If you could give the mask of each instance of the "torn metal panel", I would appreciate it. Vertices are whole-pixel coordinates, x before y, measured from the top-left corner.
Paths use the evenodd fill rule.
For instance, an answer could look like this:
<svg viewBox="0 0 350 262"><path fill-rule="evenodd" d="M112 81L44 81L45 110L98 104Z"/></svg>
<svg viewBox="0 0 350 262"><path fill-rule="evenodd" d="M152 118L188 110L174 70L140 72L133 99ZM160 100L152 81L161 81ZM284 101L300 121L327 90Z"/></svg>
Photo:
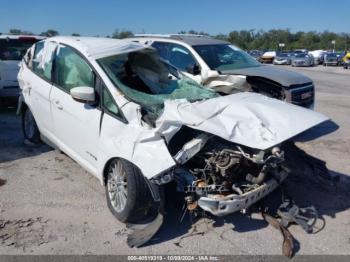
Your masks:
<svg viewBox="0 0 350 262"><path fill-rule="evenodd" d="M294 243L292 234L290 233L288 229L281 225L278 220L269 215L269 214L262 212L262 216L264 219L266 221L272 226L276 229L280 231L281 235L283 236L282 251L283 255L288 256L286 257L291 258L293 256L294 252Z"/></svg>
<svg viewBox="0 0 350 262"><path fill-rule="evenodd" d="M127 227L129 229L130 233L128 234L127 243L129 247L139 247L143 245L147 242L154 236L161 226L163 222L163 215L159 212L157 216L153 221L137 224L128 224Z"/></svg>
<svg viewBox="0 0 350 262"><path fill-rule="evenodd" d="M153 50L153 47L147 46L137 43L130 41L124 40L122 41L114 39L104 39L84 37L84 43L90 56L94 59L98 59L104 57L121 54L125 54L138 51Z"/></svg>
<svg viewBox="0 0 350 262"><path fill-rule="evenodd" d="M137 51L141 52L149 50L153 50L153 47L148 46L125 39L123 40L108 38L84 37L74 37L56 36L50 38L50 41L54 41L60 43L64 43L74 47L91 59L94 60L104 57L121 54L126 54Z"/></svg>
<svg viewBox="0 0 350 262"><path fill-rule="evenodd" d="M174 134L179 130L182 125L218 136L229 141L249 147L263 150L274 146L328 119L327 117L319 113L258 94L246 92L229 95L193 103L183 100L165 101L165 105L163 113L156 122L157 132L162 133L168 142Z"/></svg>
<svg viewBox="0 0 350 262"><path fill-rule="evenodd" d="M208 140L210 136L204 133L203 133L194 138L185 144L182 148L174 157L175 161L180 164L184 164L185 163L202 149Z"/></svg>

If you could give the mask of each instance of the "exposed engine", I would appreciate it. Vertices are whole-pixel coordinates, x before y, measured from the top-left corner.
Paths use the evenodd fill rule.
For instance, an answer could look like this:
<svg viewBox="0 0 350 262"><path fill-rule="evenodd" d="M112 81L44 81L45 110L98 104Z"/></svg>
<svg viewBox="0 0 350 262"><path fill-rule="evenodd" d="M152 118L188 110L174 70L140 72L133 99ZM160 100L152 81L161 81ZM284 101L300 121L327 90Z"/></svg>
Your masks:
<svg viewBox="0 0 350 262"><path fill-rule="evenodd" d="M177 184L177 190L185 193L185 199L188 209L192 210L197 209L199 198L221 200L229 197L232 201L235 196L242 197L248 195L248 197L250 192L265 186L265 182L273 180L277 186L281 179L280 173L286 171L282 164L284 160L284 154L278 146L265 151L246 148L211 135L202 133L197 133L194 138L183 144L182 149L176 148L177 152L174 157L179 165L172 173L173 177ZM179 137L173 139L178 140L181 136L181 140L186 139L188 132L183 131ZM176 145L180 141L175 141ZM255 202L251 201L247 204ZM265 190L270 190L270 187Z"/></svg>

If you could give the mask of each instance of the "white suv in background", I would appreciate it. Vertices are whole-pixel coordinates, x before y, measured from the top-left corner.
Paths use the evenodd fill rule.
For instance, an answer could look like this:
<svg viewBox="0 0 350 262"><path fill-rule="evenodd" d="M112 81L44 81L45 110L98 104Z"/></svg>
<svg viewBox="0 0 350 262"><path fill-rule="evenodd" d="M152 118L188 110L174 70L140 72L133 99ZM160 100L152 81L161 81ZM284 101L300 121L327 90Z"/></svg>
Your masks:
<svg viewBox="0 0 350 262"><path fill-rule="evenodd" d="M312 80L306 76L299 73L278 68L264 65L239 48L226 41L211 38L207 36L179 34L163 35L141 34L130 39L144 44L150 45L156 49L163 60L180 70L186 75L199 83L224 94L228 94L245 91L251 91L259 93L297 105L312 109L314 105L314 96L315 88Z"/></svg>
<svg viewBox="0 0 350 262"><path fill-rule="evenodd" d="M17 80L17 76L19 69L19 64L27 50L29 48L36 42L45 38L40 36L26 35L0 35L0 106L2 103L7 105L13 103L11 102L16 101L19 95L19 88Z"/></svg>

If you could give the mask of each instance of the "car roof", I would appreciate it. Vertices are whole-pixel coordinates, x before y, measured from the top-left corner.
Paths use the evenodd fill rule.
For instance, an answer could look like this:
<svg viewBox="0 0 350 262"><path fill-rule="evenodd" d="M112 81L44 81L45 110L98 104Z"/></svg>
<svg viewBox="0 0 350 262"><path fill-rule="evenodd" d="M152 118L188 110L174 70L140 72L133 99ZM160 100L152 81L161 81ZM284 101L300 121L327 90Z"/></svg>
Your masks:
<svg viewBox="0 0 350 262"><path fill-rule="evenodd" d="M208 36L201 35L181 34L157 35L159 34L137 34L136 33L135 38L145 38L154 40L156 39L160 40L164 40L169 39L178 41L183 42L191 46L203 45L224 44L230 44L230 43L226 41L213 38L212 38Z"/></svg>
<svg viewBox="0 0 350 262"><path fill-rule="evenodd" d="M32 35L14 35L4 34L0 34L0 39L15 39L34 38L38 40L42 40L46 38L47 37L42 36Z"/></svg>
<svg viewBox="0 0 350 262"><path fill-rule="evenodd" d="M153 48L139 43L134 42L129 39L122 39L124 40L110 38L94 37L84 37L62 36L55 36L57 37L48 38L47 41L54 41L59 43L68 45L74 48L83 53L87 56L96 59L113 55L127 53L144 50L153 50Z"/></svg>

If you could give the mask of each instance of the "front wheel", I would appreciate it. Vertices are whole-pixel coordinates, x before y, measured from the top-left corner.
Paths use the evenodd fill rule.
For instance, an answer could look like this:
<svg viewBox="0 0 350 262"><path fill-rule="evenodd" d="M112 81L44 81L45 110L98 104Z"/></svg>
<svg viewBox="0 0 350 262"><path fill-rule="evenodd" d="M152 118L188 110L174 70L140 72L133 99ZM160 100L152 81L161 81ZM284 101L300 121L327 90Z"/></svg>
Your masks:
<svg viewBox="0 0 350 262"><path fill-rule="evenodd" d="M113 215L120 221L126 223L138 222L144 220L153 214L156 209L150 190L140 170L128 161L120 159L113 159L107 168L106 192L107 204Z"/></svg>
<svg viewBox="0 0 350 262"><path fill-rule="evenodd" d="M41 143L40 142L40 132L37 125L33 115L29 108L25 108L23 113L22 114L22 130L25 138L31 142L35 144Z"/></svg>

